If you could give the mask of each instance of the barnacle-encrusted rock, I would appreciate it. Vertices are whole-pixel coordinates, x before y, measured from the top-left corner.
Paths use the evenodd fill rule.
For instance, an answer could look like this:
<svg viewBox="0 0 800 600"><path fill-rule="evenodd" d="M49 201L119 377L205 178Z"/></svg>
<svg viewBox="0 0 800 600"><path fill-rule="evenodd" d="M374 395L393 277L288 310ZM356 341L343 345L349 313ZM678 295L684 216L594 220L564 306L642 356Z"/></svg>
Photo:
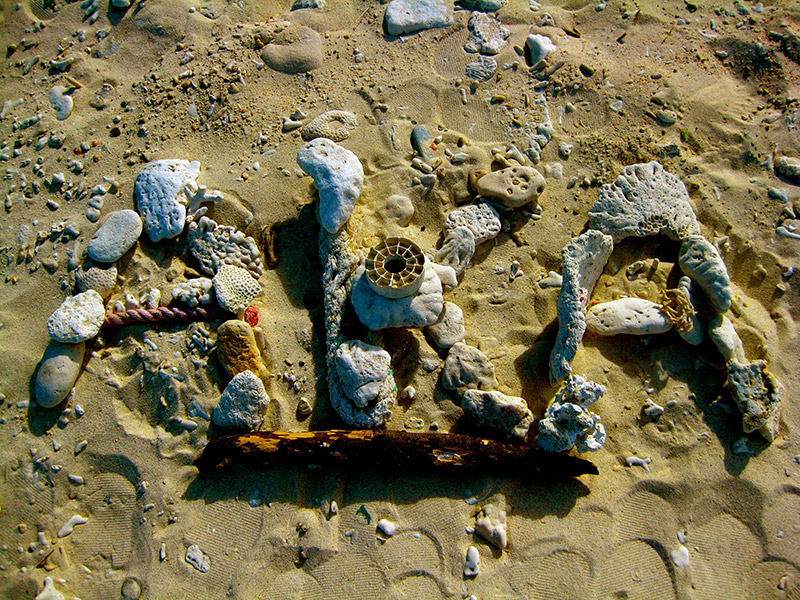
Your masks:
<svg viewBox="0 0 800 600"><path fill-rule="evenodd" d="M84 264L76 271L75 276L78 288L82 293L91 289L97 291L104 300L110 295L116 283L118 275L118 269L113 265L104 267L88 264Z"/></svg>
<svg viewBox="0 0 800 600"><path fill-rule="evenodd" d="M85 341L94 337L98 334L105 318L103 300L100 294L94 290L88 290L68 298L53 312L47 322L47 328L51 339L64 343L76 343Z"/></svg>
<svg viewBox="0 0 800 600"><path fill-rule="evenodd" d="M319 217L323 228L330 233L337 233L346 223L362 190L363 182L363 168L358 158L354 153L326 138L318 138L303 145L298 152L297 161L302 170L312 176L320 197Z"/></svg>
<svg viewBox="0 0 800 600"><path fill-rule="evenodd" d="M498 391L490 391L474 389L467 389L462 396L461 406L472 422L479 426L496 429L511 437L523 439L527 436L530 426L533 421L533 416L523 398L508 396Z"/></svg>
<svg viewBox="0 0 800 600"><path fill-rule="evenodd" d="M336 366L340 384L344 393L357 407L362 408L375 401L384 385L391 371L390 366L391 358L388 352L377 346L367 344L359 340L355 340L342 343L336 351Z"/></svg>
<svg viewBox="0 0 800 600"><path fill-rule="evenodd" d="M326 138L335 142L339 142L347 139L357 126L358 123L356 117L352 112L341 110L333 110L322 113L303 126L301 133L304 140L309 141L318 138Z"/></svg>
<svg viewBox="0 0 800 600"><path fill-rule="evenodd" d="M471 259L474 254L476 245L475 236L469 227L462 226L458 226L451 229L445 229L445 238L440 249L436 251L435 262L453 268L457 275L463 272L470 264Z"/></svg>
<svg viewBox="0 0 800 600"><path fill-rule="evenodd" d="M217 301L222 308L231 312L235 313L247 307L253 299L261 293L261 286L251 275L248 270L227 264L220 264L216 274L212 279Z"/></svg>
<svg viewBox="0 0 800 600"><path fill-rule="evenodd" d="M545 179L535 168L524 166L512 166L485 175L478 180L476 185L477 191L481 196L499 201L502 205L508 208L515 208L529 204L534 203L532 209L536 207L536 201L545 188Z"/></svg>
<svg viewBox="0 0 800 600"><path fill-rule="evenodd" d="M51 339L45 351L36 374L34 392L37 403L42 407L49 408L56 406L64 400L71 390L80 372L85 352L85 343L64 344Z"/></svg>
<svg viewBox="0 0 800 600"><path fill-rule="evenodd" d="M264 363L252 329L246 322L236 319L231 319L221 324L217 329L217 351L220 362L228 375L232 377L244 371L251 371L264 381L269 377L270 373Z"/></svg>
<svg viewBox="0 0 800 600"><path fill-rule="evenodd" d="M725 264L715 246L699 235L690 235L684 240L681 246L679 254L679 263L683 272L699 285L705 294L709 304L716 312L722 313L730 308L732 297L732 288Z"/></svg>
<svg viewBox="0 0 800 600"><path fill-rule="evenodd" d="M231 226L221 225L203 215L198 221L192 221L189 225L187 240L191 253L200 263L203 270L210 274L214 275L221 264L227 264L247 269L256 278L260 277L264 272L259 250L254 239Z"/></svg>
<svg viewBox="0 0 800 600"><path fill-rule="evenodd" d="M700 233L700 228L689 200L688 192L680 179L665 170L658 161L628 165L614 182L602 185L599 199L589 211L590 226L612 236L615 243L629 236L644 236L663 233L675 241Z"/></svg>
<svg viewBox="0 0 800 600"><path fill-rule="evenodd" d="M211 279L203 277L198 277L178 284L174 287L171 293L173 299L178 300L187 304L191 307L195 307L201 304L203 305L210 304L213 299L211 292L214 283Z"/></svg>
<svg viewBox="0 0 800 600"><path fill-rule="evenodd" d="M220 428L236 430L253 431L258 427L262 419L263 413L270 401L262 380L255 374L250 371L244 371L234 376L225 388L218 404L213 410L212 417L214 424Z"/></svg>
<svg viewBox="0 0 800 600"><path fill-rule="evenodd" d="M378 294L368 281L365 265L361 265L357 268L353 277L351 300L357 314L362 323L374 331L397 327L422 327L435 323L443 309L442 285L436 272L426 261L421 277L422 281L417 291L409 296L393 298Z"/></svg>
<svg viewBox="0 0 800 600"><path fill-rule="evenodd" d="M444 231L448 232L458 227L466 227L473 233L475 246L497 236L503 226L497 210L487 203L479 203L462 207L451 211L445 220L443 227Z"/></svg>
<svg viewBox="0 0 800 600"><path fill-rule="evenodd" d="M724 315L718 314L710 321L708 329L709 336L722 355L726 363L735 360L742 365L747 362L743 344L731 320Z"/></svg>
<svg viewBox="0 0 800 600"><path fill-rule="evenodd" d="M747 433L758 431L767 441L772 442L777 437L780 417L779 405L783 391L782 387L775 377L768 371L766 362L759 360L743 365L733 358L728 364L728 381L733 397L743 416L743 430Z"/></svg>
<svg viewBox="0 0 800 600"><path fill-rule="evenodd" d="M685 341L691 345L696 346L702 342L704 334L703 330L703 326L698 317L700 302L695 293L691 278L687 276L683 276L679 281L677 291L689 298L692 309L690 320L691 326L684 331L676 327L679 334Z"/></svg>
<svg viewBox="0 0 800 600"><path fill-rule="evenodd" d="M538 424L539 433L536 439L536 446L549 452L563 452L575 446L579 452L600 450L605 441L606 435L599 416L586 410L595 402L606 393L606 387L590 381L579 375L572 374L566 380L564 386L557 394L553 402L546 411L544 417Z"/></svg>
<svg viewBox="0 0 800 600"><path fill-rule="evenodd" d="M493 365L485 354L475 347L459 342L452 346L445 361L442 373L442 383L445 389L462 392L467 389L492 390L496 388L498 384L495 374L495 370Z"/></svg>
<svg viewBox="0 0 800 600"><path fill-rule="evenodd" d="M668 317L661 309L660 305L645 299L633 297L629 297L598 304L590 307L586 314L586 325L588 330L596 334L604 336L612 336L621 334L636 335L646 335L663 333L672 329L672 323Z"/></svg>
<svg viewBox="0 0 800 600"><path fill-rule="evenodd" d="M186 199L183 189L197 190L196 178L199 174L200 163L196 160L191 162L179 159L166 159L149 162L137 176L134 186L134 193L137 209L142 216L144 229L151 241L156 242L177 237L184 229L186 217Z"/></svg>
<svg viewBox="0 0 800 600"><path fill-rule="evenodd" d="M613 238L595 230L590 230L579 236L570 240L562 251L562 283L557 304L559 327L555 346L550 356L550 379L552 383L563 380L572 371L571 362L583 337L586 327L585 315L586 307L596 282L613 250Z"/></svg>
<svg viewBox="0 0 800 600"><path fill-rule="evenodd" d="M123 256L137 241L142 232L143 226L142 219L135 211L128 209L123 209L110 214L103 224L96 231L87 246L87 255L93 260L103 263L113 263Z"/></svg>

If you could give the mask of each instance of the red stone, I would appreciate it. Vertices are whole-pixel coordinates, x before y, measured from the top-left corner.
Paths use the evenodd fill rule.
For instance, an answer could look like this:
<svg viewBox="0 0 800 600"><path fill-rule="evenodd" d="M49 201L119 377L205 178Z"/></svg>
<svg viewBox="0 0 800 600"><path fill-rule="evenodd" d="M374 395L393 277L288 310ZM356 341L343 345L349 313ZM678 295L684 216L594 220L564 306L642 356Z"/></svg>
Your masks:
<svg viewBox="0 0 800 600"><path fill-rule="evenodd" d="M255 327L258 323L259 317L259 313L257 308L253 306L249 306L245 309L244 316L244 321L248 323L251 327Z"/></svg>

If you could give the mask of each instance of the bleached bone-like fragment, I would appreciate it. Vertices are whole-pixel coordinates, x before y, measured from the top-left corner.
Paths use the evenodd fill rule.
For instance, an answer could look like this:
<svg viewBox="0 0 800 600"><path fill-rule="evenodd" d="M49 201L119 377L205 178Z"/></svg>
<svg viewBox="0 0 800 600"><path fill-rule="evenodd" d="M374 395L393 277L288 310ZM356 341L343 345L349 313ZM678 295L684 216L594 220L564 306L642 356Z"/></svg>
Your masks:
<svg viewBox="0 0 800 600"><path fill-rule="evenodd" d="M613 183L602 185L599 198L589 212L590 226L613 236L615 243L629 236L644 236L662 233L676 241L701 232L685 186L680 179L665 170L658 161L628 165Z"/></svg>
<svg viewBox="0 0 800 600"><path fill-rule="evenodd" d="M612 336L621 334L636 335L647 335L667 332L672 328L672 324L667 315L662 312L658 304L642 298L631 297L598 304L589 308L586 315L586 326L589 331L602 336Z"/></svg>
<svg viewBox="0 0 800 600"><path fill-rule="evenodd" d="M552 383L565 379L572 369L571 362L575 355L586 329L585 314L587 304L596 282L613 250L613 242L611 237L596 230L590 230L579 236L570 240L562 251L563 278L557 305L559 328L555 345L550 358L550 379Z"/></svg>
<svg viewBox="0 0 800 600"><path fill-rule="evenodd" d="M452 211L448 214L443 227L446 232L459 227L467 227L473 233L475 246L497 236L502 226L498 211L486 203L479 203L466 206Z"/></svg>
<svg viewBox="0 0 800 600"><path fill-rule="evenodd" d="M743 416L743 429L747 434L757 430L767 441L772 442L777 437L780 417L779 408L783 388L774 376L768 371L766 362L759 360L743 365L733 358L728 364L728 384L731 389L732 395Z"/></svg>
<svg viewBox="0 0 800 600"><path fill-rule="evenodd" d="M718 314L710 321L708 330L709 336L722 355L726 363L733 359L742 364L747 362L742 342L737 333L731 320L724 315Z"/></svg>
<svg viewBox="0 0 800 600"><path fill-rule="evenodd" d="M509 436L525 439L533 420L533 416L524 399L512 396L508 396L498 391L489 391L473 389L467 389L462 396L462 408L473 423L479 426L496 429Z"/></svg>
<svg viewBox="0 0 800 600"><path fill-rule="evenodd" d="M549 452L562 452L568 450L577 444L577 452L595 451L600 449L605 441L606 435L599 416L588 411L589 407L605 394L606 387L590 381L579 375L570 375L539 423L539 433L536 439L536 446Z"/></svg>
<svg viewBox="0 0 800 600"><path fill-rule="evenodd" d="M319 217L322 225L329 233L336 233L341 230L349 218L363 187L363 168L357 156L349 150L326 138L318 138L304 144L298 152L297 161L302 170L312 176L320 197Z"/></svg>
<svg viewBox="0 0 800 600"><path fill-rule="evenodd" d="M731 282L724 262L715 246L699 235L690 235L684 240L681 246L679 254L679 263L684 273L693 279L704 292L711 308L721 314L731 307L732 293Z"/></svg>

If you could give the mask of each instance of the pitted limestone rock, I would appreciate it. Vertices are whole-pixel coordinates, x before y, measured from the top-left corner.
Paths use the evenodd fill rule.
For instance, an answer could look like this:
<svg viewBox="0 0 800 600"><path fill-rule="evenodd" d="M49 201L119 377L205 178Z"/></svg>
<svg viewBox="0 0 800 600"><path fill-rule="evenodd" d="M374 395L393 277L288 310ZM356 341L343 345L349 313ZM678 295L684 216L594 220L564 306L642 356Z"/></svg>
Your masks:
<svg viewBox="0 0 800 600"><path fill-rule="evenodd" d="M612 236L615 243L629 236L641 236L664 234L674 240L681 240L701 232L685 186L681 180L664 169L658 161L627 166L613 183L602 185L599 198L589 212L589 226Z"/></svg>
<svg viewBox="0 0 800 600"><path fill-rule="evenodd" d="M336 351L336 366L340 384L345 395L359 408L363 408L376 400L390 371L390 364L391 358L388 352L377 346L367 344L359 340L342 342Z"/></svg>
<svg viewBox="0 0 800 600"><path fill-rule="evenodd" d="M476 245L475 236L469 227L461 226L445 230L445 238L440 249L436 251L435 260L436 263L453 268L457 275L463 272L470 264L471 259L474 254Z"/></svg>
<svg viewBox="0 0 800 600"><path fill-rule="evenodd" d="M728 363L728 383L733 397L743 416L743 430L747 433L757 431L769 442L774 441L778 434L780 416L779 405L783 391L782 387L773 374L768 371L766 362L758 360L751 363L741 364L735 358Z"/></svg>
<svg viewBox="0 0 800 600"><path fill-rule="evenodd" d="M709 336L722 355L726 363L735 360L741 364L745 364L747 361L742 341L737 333L732 321L724 315L718 314L710 321L708 329Z"/></svg>
<svg viewBox="0 0 800 600"><path fill-rule="evenodd" d="M579 375L571 374L566 380L564 386L557 394L553 402L545 412L544 417L538 424L539 433L536 439L536 446L549 452L563 452L577 445L578 452L595 451L602 447L606 438L604 426L600 422L600 417L588 411L589 407L605 394L606 387L590 381Z"/></svg>
<svg viewBox="0 0 800 600"><path fill-rule="evenodd" d="M461 406L472 422L479 426L496 429L511 437L523 439L527 436L530 426L533 421L533 416L523 398L504 395L498 391L491 391L472 389L468 389L463 393Z"/></svg>
<svg viewBox="0 0 800 600"><path fill-rule="evenodd" d="M134 186L134 193L137 209L143 219L144 231L153 242L177 237L184 230L187 208L185 200L184 189L197 190L195 181L199 174L200 162L174 159L151 161L138 173Z"/></svg>
<svg viewBox="0 0 800 600"><path fill-rule="evenodd" d="M224 309L233 313L237 313L247 307L261 292L261 286L252 276L248 270L228 264L221 264L212 280L218 304Z"/></svg>
<svg viewBox="0 0 800 600"><path fill-rule="evenodd" d="M670 330L673 324L657 303L641 298L631 297L593 305L586 313L586 325L588 330L598 335L605 336L612 336L621 334L636 335L647 335L664 333Z"/></svg>
<svg viewBox="0 0 800 600"><path fill-rule="evenodd" d="M487 391L494 390L498 384L495 374L495 370L493 365L485 354L475 347L459 342L452 346L445 361L442 373L442 385L449 390L462 392L468 389L475 389Z"/></svg>
<svg viewBox="0 0 800 600"><path fill-rule="evenodd" d="M430 325L425 329L430 335L437 347L446 349L463 340L465 336L465 330L463 312L459 306L451 302L445 302L442 313L436 323Z"/></svg>
<svg viewBox="0 0 800 600"><path fill-rule="evenodd" d="M341 110L333 110L322 113L303 126L301 133L304 140L309 141L318 138L326 138L336 142L345 141L356 128L358 124L356 117L352 112Z"/></svg>
<svg viewBox="0 0 800 600"><path fill-rule="evenodd" d="M47 322L47 328L51 339L64 343L79 343L95 337L99 332L105 318L105 311L102 298L96 290L88 290L68 298L53 312Z"/></svg>
<svg viewBox="0 0 800 600"><path fill-rule="evenodd" d="M221 428L234 430L253 431L259 426L263 417L263 413L270 401L262 380L256 375L250 371L243 371L232 378L221 395L219 403L213 410L212 418L215 425Z"/></svg>
<svg viewBox="0 0 800 600"><path fill-rule="evenodd" d="M679 258L679 263L684 273L693 279L704 292L710 306L718 313L723 313L731 307L732 293L731 282L724 262L715 246L699 235L690 235L684 239L680 249Z"/></svg>
<svg viewBox="0 0 800 600"><path fill-rule="evenodd" d="M481 196L495 200L508 208L515 208L533 203L533 208L536 208L536 201L543 192L545 187L545 179L535 168L524 166L512 166L485 175L478 180L476 185L477 191Z"/></svg>
<svg viewBox="0 0 800 600"><path fill-rule="evenodd" d="M467 227L473 233L475 246L496 237L502 228L502 224L497 210L487 203L478 203L459 208L450 212L445 220L443 228L446 233L458 227Z"/></svg>
<svg viewBox="0 0 800 600"><path fill-rule="evenodd" d="M203 270L212 275L216 273L221 264L227 264L246 269L256 278L260 277L264 272L259 250L254 239L231 226L221 225L203 215L198 221L192 221L189 225L187 240L191 254L200 262Z"/></svg>

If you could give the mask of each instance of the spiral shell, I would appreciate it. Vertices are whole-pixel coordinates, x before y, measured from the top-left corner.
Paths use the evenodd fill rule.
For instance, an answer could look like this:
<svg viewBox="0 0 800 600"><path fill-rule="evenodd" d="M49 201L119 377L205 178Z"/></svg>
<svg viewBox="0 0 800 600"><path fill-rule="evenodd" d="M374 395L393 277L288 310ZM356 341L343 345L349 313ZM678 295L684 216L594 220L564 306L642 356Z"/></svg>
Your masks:
<svg viewBox="0 0 800 600"><path fill-rule="evenodd" d="M422 283L425 264L425 256L415 243L405 238L390 237L370 249L365 260L365 270L369 284L376 293L389 298L399 298L412 295L418 291Z"/></svg>

